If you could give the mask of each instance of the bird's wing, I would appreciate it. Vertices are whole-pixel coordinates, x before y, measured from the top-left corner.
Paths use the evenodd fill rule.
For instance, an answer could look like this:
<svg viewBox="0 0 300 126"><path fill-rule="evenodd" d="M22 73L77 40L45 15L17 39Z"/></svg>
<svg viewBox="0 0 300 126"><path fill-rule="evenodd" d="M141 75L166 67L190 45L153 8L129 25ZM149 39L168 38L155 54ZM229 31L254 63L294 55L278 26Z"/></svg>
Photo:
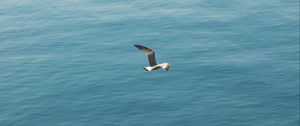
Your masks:
<svg viewBox="0 0 300 126"><path fill-rule="evenodd" d="M144 52L145 52L148 57L149 62L150 66L154 66L157 65L155 58L155 53L156 52L152 51L152 49L139 45L133 45L136 47Z"/></svg>

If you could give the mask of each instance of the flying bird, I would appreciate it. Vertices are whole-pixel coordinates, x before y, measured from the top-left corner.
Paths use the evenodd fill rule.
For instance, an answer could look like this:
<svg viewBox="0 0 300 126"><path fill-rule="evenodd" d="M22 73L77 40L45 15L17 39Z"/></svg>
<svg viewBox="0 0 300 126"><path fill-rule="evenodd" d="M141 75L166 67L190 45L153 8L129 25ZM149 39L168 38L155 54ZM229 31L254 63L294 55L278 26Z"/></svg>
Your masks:
<svg viewBox="0 0 300 126"><path fill-rule="evenodd" d="M143 51L148 57L149 62L150 66L144 67L143 67L146 71L150 71L155 70L162 68L164 71L168 71L170 66L170 64L169 63L165 63L157 64L155 58L155 53L152 49L145 47L141 45L133 45L137 48Z"/></svg>

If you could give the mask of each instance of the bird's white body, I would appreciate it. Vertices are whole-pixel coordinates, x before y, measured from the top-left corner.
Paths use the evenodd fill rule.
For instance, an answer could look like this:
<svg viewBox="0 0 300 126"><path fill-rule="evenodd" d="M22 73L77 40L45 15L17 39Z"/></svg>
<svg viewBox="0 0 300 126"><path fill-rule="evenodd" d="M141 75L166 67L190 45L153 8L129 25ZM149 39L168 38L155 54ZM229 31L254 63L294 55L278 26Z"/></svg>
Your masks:
<svg viewBox="0 0 300 126"><path fill-rule="evenodd" d="M170 64L168 63L161 63L163 64L158 64L154 66L148 66L143 68L147 71L149 71L156 70L160 68L161 68L165 71L168 71L169 69Z"/></svg>

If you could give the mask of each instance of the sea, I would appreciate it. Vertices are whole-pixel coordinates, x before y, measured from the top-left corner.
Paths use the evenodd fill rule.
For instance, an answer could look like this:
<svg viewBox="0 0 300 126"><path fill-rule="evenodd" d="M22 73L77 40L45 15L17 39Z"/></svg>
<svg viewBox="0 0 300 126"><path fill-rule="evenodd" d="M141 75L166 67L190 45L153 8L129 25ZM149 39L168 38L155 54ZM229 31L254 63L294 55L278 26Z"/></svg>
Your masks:
<svg viewBox="0 0 300 126"><path fill-rule="evenodd" d="M299 0L146 0L0 0L0 126L299 126ZM158 70L147 72L142 68L149 65L147 57L143 52L134 47L134 43L151 48L155 52L157 63L170 63L170 71Z"/></svg>

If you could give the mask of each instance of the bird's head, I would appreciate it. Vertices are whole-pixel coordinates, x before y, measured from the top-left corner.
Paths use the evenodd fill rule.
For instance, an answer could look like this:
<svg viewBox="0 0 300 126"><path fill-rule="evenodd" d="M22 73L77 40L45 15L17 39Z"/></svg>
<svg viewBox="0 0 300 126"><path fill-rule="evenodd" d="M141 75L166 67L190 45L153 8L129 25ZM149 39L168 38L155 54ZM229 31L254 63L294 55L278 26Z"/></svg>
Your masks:
<svg viewBox="0 0 300 126"><path fill-rule="evenodd" d="M168 71L170 66L170 64L168 63L163 63L162 67L164 71Z"/></svg>

